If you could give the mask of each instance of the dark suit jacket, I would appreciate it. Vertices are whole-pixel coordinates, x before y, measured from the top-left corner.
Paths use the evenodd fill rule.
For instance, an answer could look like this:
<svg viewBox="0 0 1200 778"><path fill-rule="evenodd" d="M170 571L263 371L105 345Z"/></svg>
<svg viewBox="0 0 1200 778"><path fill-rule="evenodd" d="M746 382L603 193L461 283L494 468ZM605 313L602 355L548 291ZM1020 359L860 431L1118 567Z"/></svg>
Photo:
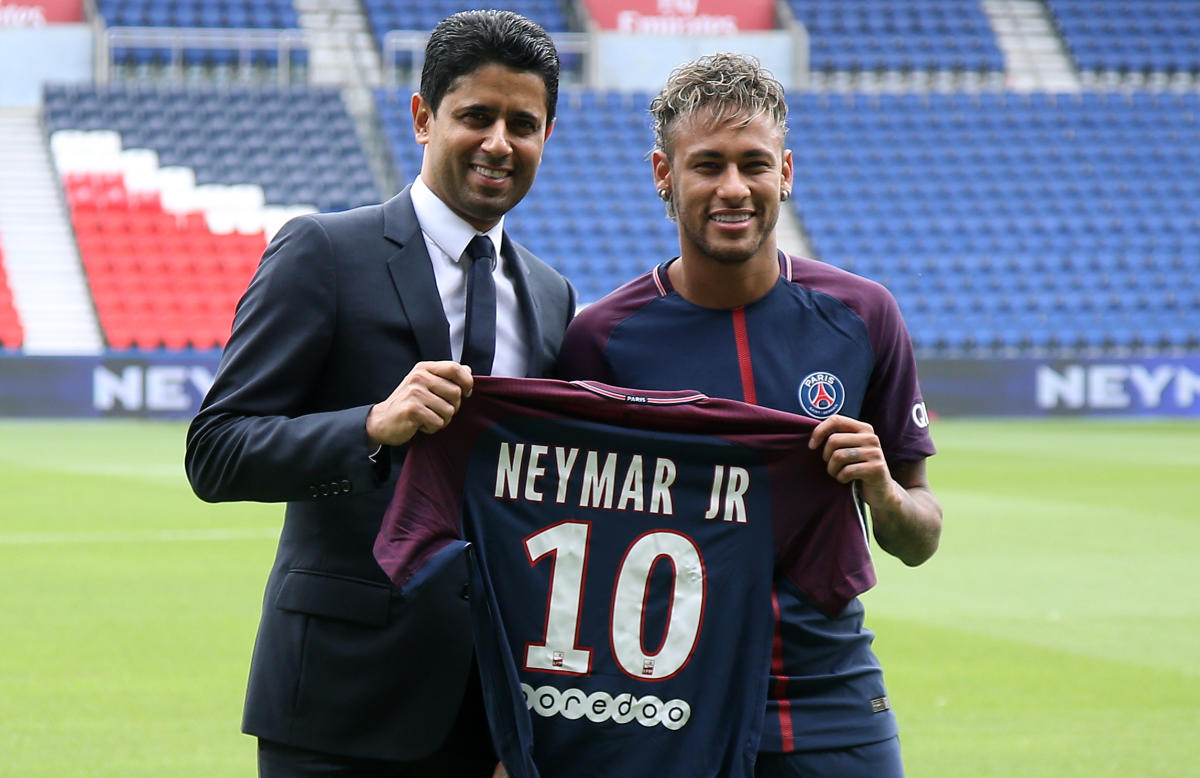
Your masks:
<svg viewBox="0 0 1200 778"><path fill-rule="evenodd" d="M412 759L431 753L446 736L461 701L472 653L464 571L454 571L418 597L405 601L376 564L371 551L406 449L386 449L371 463L364 421L370 406L386 398L417 361L451 359L448 327L425 244L407 189L388 202L340 213L304 216L287 223L271 243L236 312L234 326L213 385L187 434L186 470L195 493L206 501L287 501L276 559L268 580L250 674L243 726L246 733L313 750L383 759ZM529 376L548 373L575 305L574 291L565 278L507 238L503 245L524 315L530 351Z"/></svg>

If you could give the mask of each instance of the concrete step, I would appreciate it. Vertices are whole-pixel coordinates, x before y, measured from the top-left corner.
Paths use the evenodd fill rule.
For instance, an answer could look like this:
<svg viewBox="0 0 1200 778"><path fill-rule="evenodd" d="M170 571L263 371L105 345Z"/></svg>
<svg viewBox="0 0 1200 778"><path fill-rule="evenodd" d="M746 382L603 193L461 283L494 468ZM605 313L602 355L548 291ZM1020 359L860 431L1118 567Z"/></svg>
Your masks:
<svg viewBox="0 0 1200 778"><path fill-rule="evenodd" d="M30 111L15 117L6 111L0 124L0 134L7 142L0 155L0 234L11 292L26 333L23 349L27 354L96 353L102 348L89 290L78 260L77 248L63 202L58 175L50 159L37 113Z"/></svg>
<svg viewBox="0 0 1200 778"><path fill-rule="evenodd" d="M31 191L25 194L17 193L7 193L0 197L0 213L7 214L21 213L26 216L33 216L39 213L53 212L60 215L63 210L62 201L56 191Z"/></svg>
<svg viewBox="0 0 1200 778"><path fill-rule="evenodd" d="M37 277L19 276L9 273L10 280L16 278L22 281L21 288L13 290L14 297L19 297L25 302L40 308L56 310L74 310L85 301L70 299L61 292L68 291L87 291L86 285L77 279L66 277L62 273L41 278ZM86 294L86 301L90 304L90 294Z"/></svg>
<svg viewBox="0 0 1200 778"><path fill-rule="evenodd" d="M72 238L73 233L62 224L62 215L57 208L47 204L46 208L34 213L24 215L10 211L5 211L5 217L0 219L0 229L6 232L15 231L19 234L42 238L54 235L62 235Z"/></svg>
<svg viewBox="0 0 1200 778"><path fill-rule="evenodd" d="M77 268L75 257L75 244L68 241L47 242L23 246L13 246L5 239L5 251L9 256L20 254L30 258L23 261L19 270L9 266L8 276L35 279L40 276L54 274L59 276ZM39 259L38 254L42 255Z"/></svg>
<svg viewBox="0 0 1200 778"><path fill-rule="evenodd" d="M34 221L39 221L46 218L47 213L62 216L63 210L57 197L34 198L27 198L20 202L6 202L0 199L0 212L14 220L18 217L21 224L29 224Z"/></svg>
<svg viewBox="0 0 1200 778"><path fill-rule="evenodd" d="M8 267L8 274L11 279L17 278L33 286L40 285L53 286L57 288L65 287L73 283L70 279L70 274L78 267L73 260L47 260L37 265L27 259L20 268ZM62 256L67 256L68 252L73 253L73 246L64 246L62 251L55 252ZM16 252L6 248L6 253L15 254ZM81 280L78 285L83 285Z"/></svg>
<svg viewBox="0 0 1200 778"><path fill-rule="evenodd" d="M81 316L74 316L60 315L52 320L48 319L39 325L38 330L40 334L50 334L85 331L92 328L92 319Z"/></svg>
<svg viewBox="0 0 1200 778"><path fill-rule="evenodd" d="M20 225L30 225L46 223L60 225L60 230L69 231L69 222L62 220L67 211L61 200L57 197L48 197L39 202L39 206L35 212L23 214L20 221ZM0 221L8 214L14 214L26 209L19 208L15 203L7 204L0 199Z"/></svg>
<svg viewBox="0 0 1200 778"><path fill-rule="evenodd" d="M71 246L75 245L74 239L71 233L59 227L43 227L39 229L28 229L22 224L22 229L11 228L4 231L4 245L12 247L20 247L29 249L31 256L35 257L40 253L38 249L50 241L56 241Z"/></svg>
<svg viewBox="0 0 1200 778"><path fill-rule="evenodd" d="M79 307L72 305L61 304L57 305L49 304L37 299L29 300L22 297L21 302L23 313L37 314L43 326L54 328L61 326L59 322L82 321L90 321L91 306ZM19 298L14 293L14 299Z"/></svg>

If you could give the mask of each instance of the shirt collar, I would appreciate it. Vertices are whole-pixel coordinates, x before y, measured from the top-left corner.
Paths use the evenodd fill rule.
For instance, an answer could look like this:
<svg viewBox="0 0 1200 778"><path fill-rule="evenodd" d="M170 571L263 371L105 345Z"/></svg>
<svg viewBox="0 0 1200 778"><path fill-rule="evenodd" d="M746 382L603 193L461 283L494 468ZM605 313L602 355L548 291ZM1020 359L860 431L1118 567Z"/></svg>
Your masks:
<svg viewBox="0 0 1200 778"><path fill-rule="evenodd" d="M451 210L425 183L422 178L418 175L411 187L410 194L413 206L423 233L447 255L453 262L458 263L472 238L479 233L476 229ZM498 258L502 243L504 216L485 234L492 240Z"/></svg>

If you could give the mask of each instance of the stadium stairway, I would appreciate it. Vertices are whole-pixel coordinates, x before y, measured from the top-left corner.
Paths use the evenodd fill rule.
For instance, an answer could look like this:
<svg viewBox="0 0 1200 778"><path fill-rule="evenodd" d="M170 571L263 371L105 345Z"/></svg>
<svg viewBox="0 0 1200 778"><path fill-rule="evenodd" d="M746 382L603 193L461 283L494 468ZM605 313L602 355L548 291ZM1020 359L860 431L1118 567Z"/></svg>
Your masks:
<svg viewBox="0 0 1200 778"><path fill-rule="evenodd" d="M1044 4L1036 0L982 0L982 6L996 35L997 44L1004 54L1008 88L1018 91L1076 92L1081 88L1079 79Z"/></svg>
<svg viewBox="0 0 1200 778"><path fill-rule="evenodd" d="M310 53L310 84L340 86L342 99L354 124L372 174L380 191L390 193L399 189L394 170L394 165L376 114L371 90L380 86L383 81L380 53L375 45L369 22L358 0L294 0L301 26L305 31Z"/></svg>
<svg viewBox="0 0 1200 778"><path fill-rule="evenodd" d="M776 230L777 247L790 254L808 257L813 256L813 250L807 236L803 230L795 208L781 207Z"/></svg>
<svg viewBox="0 0 1200 778"><path fill-rule="evenodd" d="M371 86L378 86L383 81L379 53L374 45L368 22L357 0L294 0L301 28L305 30L306 39L309 45L310 83L339 85L364 81Z"/></svg>
<svg viewBox="0 0 1200 778"><path fill-rule="evenodd" d="M14 303L24 327L24 351L28 354L88 354L101 352L102 343L90 297L36 111L9 109L0 112L0 136L6 140L0 148L0 223L8 280Z"/></svg>

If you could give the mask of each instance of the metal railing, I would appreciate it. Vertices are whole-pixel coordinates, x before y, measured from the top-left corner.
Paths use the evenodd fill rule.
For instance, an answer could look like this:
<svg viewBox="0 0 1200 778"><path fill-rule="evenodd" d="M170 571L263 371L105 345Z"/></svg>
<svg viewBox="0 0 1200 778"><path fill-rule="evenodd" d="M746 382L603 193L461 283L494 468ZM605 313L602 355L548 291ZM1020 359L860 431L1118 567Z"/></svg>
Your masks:
<svg viewBox="0 0 1200 778"><path fill-rule="evenodd" d="M118 49L137 48L162 49L167 55L167 69L175 76L182 77L185 49L234 50L238 52L238 65L244 68L251 65L253 52L271 51L277 54L277 79L281 86L291 83L293 51L311 51L303 29L270 30L248 29L113 27L103 29L97 33L96 83L108 83L114 65L113 52ZM424 59L424 51L429 35L428 31L394 30L384 35L382 46L382 78L384 86L417 85ZM595 36L586 33L556 33L551 35L563 64L562 78L565 83L585 87L593 87L600 82L599 71L601 64L596 54ZM804 88L809 77L809 37L802 23L795 22L788 26L794 40L794 87ZM403 68L397 63L403 54L409 55L409 63Z"/></svg>
<svg viewBox="0 0 1200 778"><path fill-rule="evenodd" d="M113 52L118 49L131 48L161 49L168 54L167 69L182 78L185 50L237 50L239 66L247 68L251 65L253 52L276 52L277 59L276 67L280 86L291 83L293 52L299 50L308 51L309 47L302 29L271 30L253 29L110 27L97 36L96 81L102 84L110 80L113 64Z"/></svg>
<svg viewBox="0 0 1200 778"><path fill-rule="evenodd" d="M429 37L429 32L406 30L393 30L383 36L382 53L383 81L385 86L417 85L424 60L424 50ZM593 37L585 33L553 33L551 35L563 64L563 80L576 81L582 86L589 86L596 83L596 69L599 65L594 48ZM401 54L408 54L411 58L411 64L403 69L397 64ZM406 71L408 77L402 80L401 74Z"/></svg>

